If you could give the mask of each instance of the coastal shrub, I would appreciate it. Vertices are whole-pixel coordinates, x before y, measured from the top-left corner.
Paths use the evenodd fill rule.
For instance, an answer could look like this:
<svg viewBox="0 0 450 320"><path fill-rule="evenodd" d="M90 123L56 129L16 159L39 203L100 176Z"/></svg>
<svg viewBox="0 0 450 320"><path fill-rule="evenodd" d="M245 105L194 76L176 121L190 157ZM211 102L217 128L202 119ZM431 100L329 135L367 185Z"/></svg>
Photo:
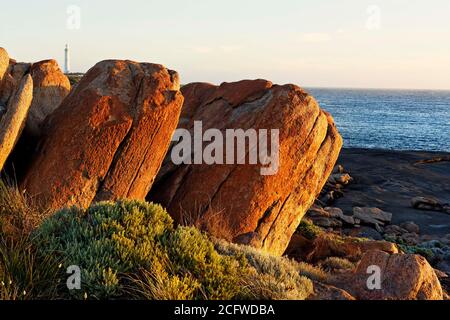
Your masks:
<svg viewBox="0 0 450 320"><path fill-rule="evenodd" d="M321 279L325 276L321 270L303 266L284 258L267 256L254 249L228 244L224 241L216 244L204 233L193 227L173 226L173 221L161 206L142 202L125 200L116 202L104 202L96 204L85 210L74 207L62 210L46 220L33 234L33 243L39 247L39 255L51 255L61 259L61 270L65 271L68 266L77 265L81 270L82 290L69 291L63 286L58 286L58 293L60 298L93 299L123 299L127 298L169 300L222 299L305 299L313 292L312 283L304 274ZM66 274L61 273L59 283L65 284Z"/></svg>
<svg viewBox="0 0 450 320"><path fill-rule="evenodd" d="M35 241L42 253L58 255L62 258L64 268L73 265L80 266L83 291L70 291L71 296L77 298L83 298L87 297L97 299L120 297L123 293L123 284L120 280L121 275L132 272L136 272L139 268L152 268L156 270L164 270L164 266L160 262L165 253L158 240L168 232L173 231L173 222L169 215L159 206L137 201L120 201L115 203L111 202L105 202L93 205L85 211L75 207L61 210L42 224L35 234Z"/></svg>
<svg viewBox="0 0 450 320"><path fill-rule="evenodd" d="M235 257L245 258L246 262L252 267L252 272L244 275L246 284L253 295L252 298L269 299L296 299L301 300L306 298L312 293L313 289L311 280L326 280L327 274L321 269L305 263L299 263L284 257L279 257L268 254L251 247L229 243L223 240L218 239L214 239L216 249L220 254Z"/></svg>
<svg viewBox="0 0 450 320"><path fill-rule="evenodd" d="M75 207L62 209L52 215L36 206L13 186L0 182L0 299L130 299L184 300L205 299L305 299L313 292L311 279L325 278L323 271L306 264L299 264L287 259L264 254L253 248L229 244L224 241L219 244L212 241L208 235L193 227L174 226L171 218L161 206L137 201L104 202L92 205L86 210ZM75 265L81 268L81 290L68 290L66 284L68 267Z"/></svg>
<svg viewBox="0 0 450 320"><path fill-rule="evenodd" d="M215 239L216 248L221 254L244 257L249 264L256 269L258 273L271 274L278 278L288 277L287 278L299 275L314 280L323 280L327 277L326 273L322 270L309 264L295 261L285 257L274 256L270 254L259 250L254 247L229 243L223 240Z"/></svg>
<svg viewBox="0 0 450 320"><path fill-rule="evenodd" d="M423 247L419 245L412 246L405 243L401 238L395 237L385 236L385 240L394 243L396 243L402 252L409 254L417 254L423 256L430 264L434 263L436 258L433 252L430 248Z"/></svg>
<svg viewBox="0 0 450 320"><path fill-rule="evenodd" d="M432 250L428 248L426 248L419 246L415 246L405 245L399 244L400 249L404 252L408 254L417 254L422 256L427 259L430 264L434 264L433 263L436 258Z"/></svg>
<svg viewBox="0 0 450 320"><path fill-rule="evenodd" d="M302 235L306 238L310 240L314 240L316 238L321 234L324 232L321 228L313 224L310 220L306 219L302 219L302 220L298 228L297 227L297 232Z"/></svg>
<svg viewBox="0 0 450 320"><path fill-rule="evenodd" d="M128 277L129 283L129 294L136 298L150 300L191 300L195 299L197 293L201 286L200 282L198 281L188 273L183 276L179 276L170 271L174 269L172 262L166 257L163 263L167 268L168 271L163 270L141 269L136 273L130 274Z"/></svg>
<svg viewBox="0 0 450 320"><path fill-rule="evenodd" d="M246 299L280 300L304 300L312 294L313 290L313 285L311 281L305 278L300 281L295 278L288 278L281 281L272 275L268 274L259 274L256 272L245 274L242 279L243 283L247 288L250 294Z"/></svg>
<svg viewBox="0 0 450 320"><path fill-rule="evenodd" d="M215 249L213 244L206 235L193 227L179 227L165 239L164 243L167 249L173 265L174 270L176 274L184 274L186 271L197 279L201 279L202 290L205 299L232 299L242 294L242 289L240 275L246 271L246 264L244 259L220 255Z"/></svg>
<svg viewBox="0 0 450 320"><path fill-rule="evenodd" d="M138 288L137 293L142 297L148 299L166 300L219 299L223 300L240 298L248 296L248 290L242 284L242 274L249 272L244 260L221 255L215 250L207 235L192 227L179 227L160 240L167 254L164 261L166 268L163 272L155 272L151 270L142 270L138 276L132 276L133 284Z"/></svg>
<svg viewBox="0 0 450 320"><path fill-rule="evenodd" d="M324 270L332 272L333 271L341 271L352 270L355 268L355 264L348 260L344 258L334 257L329 257L319 263L321 264L320 265Z"/></svg>

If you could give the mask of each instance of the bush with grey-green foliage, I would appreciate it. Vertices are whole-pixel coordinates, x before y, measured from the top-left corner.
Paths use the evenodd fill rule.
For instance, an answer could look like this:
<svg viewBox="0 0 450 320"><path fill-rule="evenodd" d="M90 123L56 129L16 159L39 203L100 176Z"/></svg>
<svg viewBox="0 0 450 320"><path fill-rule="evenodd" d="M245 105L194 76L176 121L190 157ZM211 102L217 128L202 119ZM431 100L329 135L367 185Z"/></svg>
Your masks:
<svg viewBox="0 0 450 320"><path fill-rule="evenodd" d="M144 268L155 267L158 257L162 252L157 240L173 228L171 219L161 207L139 202L132 201L128 202L106 203L95 204L85 211L75 207L61 210L42 224L36 233L39 251L62 256L65 266L76 265L82 269L82 291L71 290L70 294L76 297L83 298L86 294L93 298L103 298L121 296L123 289L119 279L121 274L135 271L140 267Z"/></svg>
<svg viewBox="0 0 450 320"><path fill-rule="evenodd" d="M61 298L116 299L136 298L165 300L170 299L305 299L313 292L312 282L304 275L314 275L313 267L307 274L301 273L307 269L294 262L283 258L267 256L258 256L258 252L232 245L227 246L224 241L220 247L214 244L207 235L192 227L174 227L172 219L161 206L137 201L120 201L95 204L86 210L75 208L63 209L45 221L35 233L35 240L41 254L53 254L62 259L65 268L70 265L78 265L82 271L82 289L69 291L66 287L60 289Z"/></svg>
<svg viewBox="0 0 450 320"><path fill-rule="evenodd" d="M299 225L297 229L298 234L299 233L309 240L313 240L317 237L322 233L323 233L323 229L315 225L311 221L307 219L303 219Z"/></svg>

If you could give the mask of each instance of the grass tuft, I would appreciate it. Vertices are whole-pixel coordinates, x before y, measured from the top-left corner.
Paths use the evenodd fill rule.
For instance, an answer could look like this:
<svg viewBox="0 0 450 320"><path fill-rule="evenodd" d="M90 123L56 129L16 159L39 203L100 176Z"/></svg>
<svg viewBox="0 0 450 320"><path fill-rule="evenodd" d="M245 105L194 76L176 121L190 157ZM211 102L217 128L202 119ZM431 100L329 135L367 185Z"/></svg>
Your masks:
<svg viewBox="0 0 450 320"><path fill-rule="evenodd" d="M38 209L30 200L21 194L13 184L8 184L0 179L0 300L21 300L51 298L55 296L56 287L57 283L53 282L58 272L58 263L51 255L45 255L39 256L36 251L36 247L32 244L31 235L32 231L36 228L47 212Z"/></svg>

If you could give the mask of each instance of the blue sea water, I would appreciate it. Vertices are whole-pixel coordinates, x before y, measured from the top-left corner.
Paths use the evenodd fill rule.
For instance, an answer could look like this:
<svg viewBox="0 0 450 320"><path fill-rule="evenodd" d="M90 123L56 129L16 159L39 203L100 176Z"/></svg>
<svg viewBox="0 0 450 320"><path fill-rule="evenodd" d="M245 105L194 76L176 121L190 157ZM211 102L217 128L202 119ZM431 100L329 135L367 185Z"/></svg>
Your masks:
<svg viewBox="0 0 450 320"><path fill-rule="evenodd" d="M344 140L344 147L367 148L378 148L396 150L414 150L445 151L450 152L450 91L424 91L402 90L348 89L308 88L307 91L313 95L323 109L331 113Z"/></svg>

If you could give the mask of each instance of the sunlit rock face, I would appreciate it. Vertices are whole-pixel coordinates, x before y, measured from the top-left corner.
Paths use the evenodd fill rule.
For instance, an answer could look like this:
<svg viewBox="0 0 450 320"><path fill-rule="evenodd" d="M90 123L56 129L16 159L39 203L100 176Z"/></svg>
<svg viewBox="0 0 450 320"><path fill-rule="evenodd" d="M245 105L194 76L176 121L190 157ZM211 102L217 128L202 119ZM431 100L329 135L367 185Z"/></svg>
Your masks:
<svg viewBox="0 0 450 320"><path fill-rule="evenodd" d="M144 199L149 190L158 171L170 143L170 139L177 125L183 99L179 89L178 73L168 70L160 65L117 60L101 61L91 69L58 108L47 119L43 128L45 138L37 155L27 173L22 188L46 208L58 208L68 205L88 206L92 201L113 200L121 198Z"/></svg>
<svg viewBox="0 0 450 320"><path fill-rule="evenodd" d="M2 170L6 161L13 150L23 130L31 103L33 94L33 81L29 73L29 64L19 64L14 68L16 64L9 57L5 49L0 48L0 170Z"/></svg>
<svg viewBox="0 0 450 320"><path fill-rule="evenodd" d="M275 85L265 80L246 80L234 83L225 83L219 86L203 83L194 83L184 86L182 90L185 100L178 129L188 129L194 137L195 122L201 121L203 130L218 129L225 134L226 129L261 130L278 130L279 162L274 173L265 175L261 171L268 166L262 163L252 164L249 160L243 164L187 164L175 165L170 151L148 198L165 206L179 223L193 223L217 237L240 243L248 244L274 254L282 255L302 218L327 180L338 157L342 144L342 140L330 115L320 109L313 97L295 85ZM236 154L240 151L237 145L232 151Z"/></svg>

